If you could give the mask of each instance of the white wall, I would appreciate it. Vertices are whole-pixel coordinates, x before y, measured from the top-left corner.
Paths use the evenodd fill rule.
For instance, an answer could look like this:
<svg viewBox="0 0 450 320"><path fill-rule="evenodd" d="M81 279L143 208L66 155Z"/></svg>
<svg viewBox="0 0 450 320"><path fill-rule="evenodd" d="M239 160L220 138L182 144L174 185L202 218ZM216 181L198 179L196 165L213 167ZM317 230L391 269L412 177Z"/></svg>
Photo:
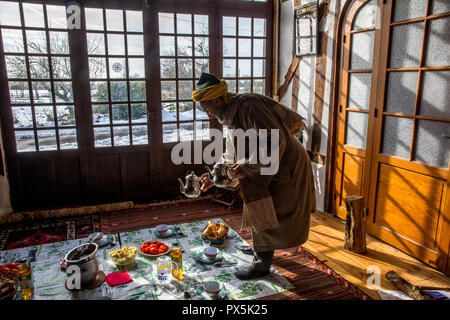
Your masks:
<svg viewBox="0 0 450 320"><path fill-rule="evenodd" d="M293 18L294 20L293 11L293 0L281 3L280 8L280 16L279 49L280 54L279 59L279 64L278 81L281 87L284 81L284 76L288 70L292 59L293 41ZM290 107L291 103L292 90L292 86L289 86L284 96L280 102L289 107Z"/></svg>
<svg viewBox="0 0 450 320"><path fill-rule="evenodd" d="M0 216L1 216L5 215L13 211L12 210L10 200L10 192L9 185L8 181L6 177L6 169L7 171L6 165L4 149L2 144L2 140L1 131L0 129L0 152L2 153L4 172L5 170L5 176L0 176Z"/></svg>
<svg viewBox="0 0 450 320"><path fill-rule="evenodd" d="M308 128L304 138L304 145L309 151L311 144L311 138L313 123L313 119L315 91L315 70L316 56L303 57L298 67L300 76L299 81L298 103L297 112L301 115L306 118ZM326 67L324 97L322 119L322 132L320 150L320 154L327 155L329 110L329 104L332 91L331 82L332 76L332 66L334 35L335 12L342 8L335 6L343 5L344 1L329 0L329 12L325 21L322 26L322 31L328 32L328 39L326 51ZM294 35L293 30L293 20L294 0L281 3L280 18L280 64L279 77L280 85L283 83L285 75L293 58L292 48ZM317 208L320 211L324 212L326 175L325 166L314 162L312 164L315 177ZM281 102L290 107L292 102L292 82ZM302 0L302 5L311 1Z"/></svg>

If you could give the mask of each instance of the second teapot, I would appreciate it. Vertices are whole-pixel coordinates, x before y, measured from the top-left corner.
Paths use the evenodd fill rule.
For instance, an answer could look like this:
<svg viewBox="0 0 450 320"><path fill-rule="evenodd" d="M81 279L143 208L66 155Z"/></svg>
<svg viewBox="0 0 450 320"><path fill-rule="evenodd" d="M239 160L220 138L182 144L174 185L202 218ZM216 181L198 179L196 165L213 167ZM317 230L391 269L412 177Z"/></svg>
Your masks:
<svg viewBox="0 0 450 320"><path fill-rule="evenodd" d="M209 173L211 181L217 186L220 187L226 187L230 185L235 177L236 177L236 173L229 165L220 163L216 163L213 168L213 170L212 170L207 166L205 166Z"/></svg>

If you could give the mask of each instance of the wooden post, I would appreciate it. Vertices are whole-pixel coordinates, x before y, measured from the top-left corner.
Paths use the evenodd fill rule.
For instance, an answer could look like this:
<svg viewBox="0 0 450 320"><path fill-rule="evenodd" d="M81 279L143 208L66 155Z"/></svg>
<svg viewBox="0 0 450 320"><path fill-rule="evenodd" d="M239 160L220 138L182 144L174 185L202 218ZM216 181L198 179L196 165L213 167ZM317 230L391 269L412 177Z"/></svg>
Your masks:
<svg viewBox="0 0 450 320"><path fill-rule="evenodd" d="M356 196L352 195L345 198L345 202L347 211L347 217L345 233L345 249L357 253L365 253L366 251L365 219L364 212L364 198L361 196Z"/></svg>

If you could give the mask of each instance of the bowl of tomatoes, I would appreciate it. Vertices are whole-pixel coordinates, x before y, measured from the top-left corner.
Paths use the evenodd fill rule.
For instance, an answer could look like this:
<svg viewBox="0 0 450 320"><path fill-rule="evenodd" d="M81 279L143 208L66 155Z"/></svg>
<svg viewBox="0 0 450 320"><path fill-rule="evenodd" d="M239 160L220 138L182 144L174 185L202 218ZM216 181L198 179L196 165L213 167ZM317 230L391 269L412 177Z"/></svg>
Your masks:
<svg viewBox="0 0 450 320"><path fill-rule="evenodd" d="M167 254L170 250L169 245L163 242L157 241L147 241L140 245L140 253L144 256L151 257L155 257Z"/></svg>
<svg viewBox="0 0 450 320"><path fill-rule="evenodd" d="M0 265L0 272L12 272L18 275L18 269L21 263L17 262L13 263L9 263L2 265Z"/></svg>

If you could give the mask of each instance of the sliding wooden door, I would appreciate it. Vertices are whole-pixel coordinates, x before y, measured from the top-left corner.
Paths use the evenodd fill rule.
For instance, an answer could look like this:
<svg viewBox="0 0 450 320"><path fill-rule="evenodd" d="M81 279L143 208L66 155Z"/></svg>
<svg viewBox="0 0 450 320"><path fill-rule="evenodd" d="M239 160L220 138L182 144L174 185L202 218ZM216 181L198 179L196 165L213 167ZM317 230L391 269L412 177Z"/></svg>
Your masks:
<svg viewBox="0 0 450 320"><path fill-rule="evenodd" d="M449 247L450 191L449 187L450 129L450 6L449 1L422 0L420 1L388 1L383 12L382 38L378 80L380 87L377 91L377 107L379 116L373 119L375 123L374 146L369 203L368 232L419 258L429 264L445 270Z"/></svg>
<svg viewBox="0 0 450 320"><path fill-rule="evenodd" d="M447 268L450 231L450 179L449 175L450 143L450 44L450 2L437 0L395 1L355 1L349 5L342 33L343 37L340 52L342 68L339 79L339 98L335 106L338 110L335 163L334 203L333 212L345 220L344 198L349 194L364 195L367 215L367 229L369 233L443 271ZM362 29L358 30L360 18L364 16Z"/></svg>

